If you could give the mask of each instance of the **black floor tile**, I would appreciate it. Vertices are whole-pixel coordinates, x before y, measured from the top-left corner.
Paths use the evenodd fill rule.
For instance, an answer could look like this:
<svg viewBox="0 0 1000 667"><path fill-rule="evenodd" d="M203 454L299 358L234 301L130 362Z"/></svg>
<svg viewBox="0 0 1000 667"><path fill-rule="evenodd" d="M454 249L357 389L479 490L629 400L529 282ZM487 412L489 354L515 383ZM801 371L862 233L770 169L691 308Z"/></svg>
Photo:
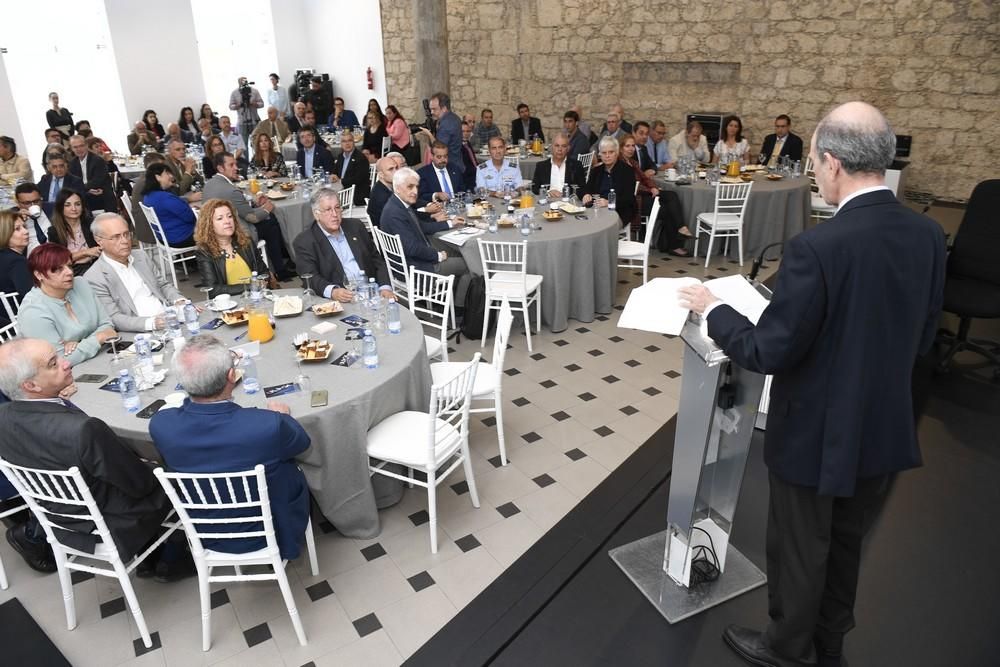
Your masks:
<svg viewBox="0 0 1000 667"><path fill-rule="evenodd" d="M588 354L594 357L602 356L605 353L599 349L593 349L588 351Z"/></svg>
<svg viewBox="0 0 1000 667"><path fill-rule="evenodd" d="M353 624L359 637L364 637L382 628L380 621L374 613L372 613L353 621Z"/></svg>
<svg viewBox="0 0 1000 667"><path fill-rule="evenodd" d="M406 579L416 593L436 583L432 577L426 570Z"/></svg>
<svg viewBox="0 0 1000 667"><path fill-rule="evenodd" d="M498 512L505 518L509 518L517 514L521 511L513 502L509 502L496 508L497 512Z"/></svg>
<svg viewBox="0 0 1000 667"><path fill-rule="evenodd" d="M590 331L590 329L586 327L578 327L578 328L574 330L579 333L586 333Z"/></svg>
<svg viewBox="0 0 1000 667"><path fill-rule="evenodd" d="M630 416L639 412L639 410L631 405L627 405L619 409L623 413L628 416Z"/></svg>
<svg viewBox="0 0 1000 667"><path fill-rule="evenodd" d="M564 346L569 345L569 342L563 339L558 339L552 342L554 344L561 347Z"/></svg>
<svg viewBox="0 0 1000 667"><path fill-rule="evenodd" d="M306 588L305 590L312 601L315 602L328 596L333 594L333 590L328 581L324 580Z"/></svg>
<svg viewBox="0 0 1000 667"><path fill-rule="evenodd" d="M386 551L378 542L362 549L361 552L367 561L372 561L382 556L386 555Z"/></svg>
<svg viewBox="0 0 1000 667"><path fill-rule="evenodd" d="M133 645L136 658L158 649L162 648L160 637L158 632L151 632L150 637L152 644L151 648L146 648L141 637L133 640Z"/></svg>
<svg viewBox="0 0 1000 667"><path fill-rule="evenodd" d="M526 405L530 404L530 400L524 397L519 397L511 401L513 404L519 407L522 407Z"/></svg>
<svg viewBox="0 0 1000 667"><path fill-rule="evenodd" d="M531 355L530 354L530 358L537 361L543 360L544 359L548 357L542 353L535 353Z"/></svg>
<svg viewBox="0 0 1000 667"><path fill-rule="evenodd" d="M503 372L509 376L515 376L520 374L519 370L515 368L509 368Z"/></svg>
<svg viewBox="0 0 1000 667"><path fill-rule="evenodd" d="M655 396L661 393L663 393L662 392L654 387L647 387L647 388L643 390L643 392L650 396Z"/></svg>
<svg viewBox="0 0 1000 667"><path fill-rule="evenodd" d="M563 411L559 411L550 415L550 416L558 421L563 421L570 418L570 415Z"/></svg>
<svg viewBox="0 0 1000 667"><path fill-rule="evenodd" d="M616 343L624 341L624 338L616 335L615 336L609 337L608 340L612 342Z"/></svg>
<svg viewBox="0 0 1000 667"><path fill-rule="evenodd" d="M594 429L594 432L603 437L607 437L615 432L611 428L605 425L603 425Z"/></svg>
<svg viewBox="0 0 1000 667"><path fill-rule="evenodd" d="M530 444L542 439L537 433L532 431L521 436L526 442Z"/></svg>
<svg viewBox="0 0 1000 667"><path fill-rule="evenodd" d="M649 352L654 353L660 351L661 348L655 345L652 344L647 346L644 349Z"/></svg>
<svg viewBox="0 0 1000 667"><path fill-rule="evenodd" d="M484 425L488 427L493 427L496 423L496 416L491 416L485 418L481 420Z"/></svg>
<svg viewBox="0 0 1000 667"><path fill-rule="evenodd" d="M102 619L106 618L121 612L125 611L126 607L125 597L118 597L100 605L100 615Z"/></svg>
<svg viewBox="0 0 1000 667"><path fill-rule="evenodd" d="M469 488L468 484L466 480L463 480L449 486L457 495L462 495L469 492Z"/></svg>
<svg viewBox="0 0 1000 667"><path fill-rule="evenodd" d="M248 647L252 647L272 638L272 633L266 621L243 632Z"/></svg>
<svg viewBox="0 0 1000 667"><path fill-rule="evenodd" d="M96 576L92 573L88 572L76 571L71 571L71 581L74 585L94 578Z"/></svg>
<svg viewBox="0 0 1000 667"><path fill-rule="evenodd" d="M557 386L557 383L549 379L548 379L539 383L541 386L547 389L552 387Z"/></svg>
<svg viewBox="0 0 1000 667"><path fill-rule="evenodd" d="M572 363L563 367L568 371L574 372L580 370L581 370L582 367L574 363Z"/></svg>
<svg viewBox="0 0 1000 667"><path fill-rule="evenodd" d="M546 474L542 474L532 479L539 487L544 488L549 485L550 485L556 482L550 475Z"/></svg>
<svg viewBox="0 0 1000 667"><path fill-rule="evenodd" d="M669 370L665 372L662 374L672 379L679 377L682 374L678 372L673 370Z"/></svg>
<svg viewBox="0 0 1000 667"><path fill-rule="evenodd" d="M596 396L589 392L585 392L577 396L585 402L593 400L597 398Z"/></svg>
<svg viewBox="0 0 1000 667"><path fill-rule="evenodd" d="M329 534L336 531L336 529L333 524L326 520L320 522L319 526L323 534Z"/></svg>
<svg viewBox="0 0 1000 667"><path fill-rule="evenodd" d="M220 589L210 594L210 603L212 610L225 604L230 603L230 599L226 590L227 589Z"/></svg>
<svg viewBox="0 0 1000 667"><path fill-rule="evenodd" d="M584 452L577 448L575 448L565 452L565 455L572 460L575 461L579 460L587 456Z"/></svg>
<svg viewBox="0 0 1000 667"><path fill-rule="evenodd" d="M425 510L421 510L412 514L408 518L410 519L414 526L419 526L425 524L429 522L429 513Z"/></svg>
<svg viewBox="0 0 1000 667"><path fill-rule="evenodd" d="M482 545L472 534L469 534L456 540L455 543L463 552L467 552Z"/></svg>
<svg viewBox="0 0 1000 667"><path fill-rule="evenodd" d="M502 461L499 454L489 458L488 462L496 468L502 467Z"/></svg>
<svg viewBox="0 0 1000 667"><path fill-rule="evenodd" d="M624 362L625 364L626 365L633 368L638 366L642 364L639 361L634 359L631 359Z"/></svg>
<svg viewBox="0 0 1000 667"><path fill-rule="evenodd" d="M602 378L604 381L610 384L613 384L620 381L620 378L612 374Z"/></svg>

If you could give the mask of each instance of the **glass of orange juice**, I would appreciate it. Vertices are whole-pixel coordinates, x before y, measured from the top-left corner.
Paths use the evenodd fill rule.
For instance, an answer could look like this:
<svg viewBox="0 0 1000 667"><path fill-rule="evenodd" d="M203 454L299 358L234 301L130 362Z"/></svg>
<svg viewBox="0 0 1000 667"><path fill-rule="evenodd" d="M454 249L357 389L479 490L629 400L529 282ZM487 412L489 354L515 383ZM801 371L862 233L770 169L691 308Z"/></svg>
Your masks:
<svg viewBox="0 0 1000 667"><path fill-rule="evenodd" d="M260 187L258 180L255 178L249 178L249 189L251 193L255 195L259 193Z"/></svg>
<svg viewBox="0 0 1000 667"><path fill-rule="evenodd" d="M269 320L268 313L262 309L253 309L249 312L248 319L248 339L252 341L257 341L262 343L270 341L274 337L274 332Z"/></svg>

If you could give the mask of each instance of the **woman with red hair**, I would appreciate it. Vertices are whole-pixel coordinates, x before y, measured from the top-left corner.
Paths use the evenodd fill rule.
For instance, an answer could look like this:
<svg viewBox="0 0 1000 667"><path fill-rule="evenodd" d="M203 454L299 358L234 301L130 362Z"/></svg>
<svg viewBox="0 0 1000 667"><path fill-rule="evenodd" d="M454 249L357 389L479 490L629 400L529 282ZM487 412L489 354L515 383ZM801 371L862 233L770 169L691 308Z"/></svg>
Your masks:
<svg viewBox="0 0 1000 667"><path fill-rule="evenodd" d="M88 282L81 277L74 277L72 255L66 247L52 243L47 243L38 247L29 255L28 262L35 286L25 297L18 312L18 327L22 336L42 339L52 343L73 366L95 356L105 341L117 335Z"/></svg>

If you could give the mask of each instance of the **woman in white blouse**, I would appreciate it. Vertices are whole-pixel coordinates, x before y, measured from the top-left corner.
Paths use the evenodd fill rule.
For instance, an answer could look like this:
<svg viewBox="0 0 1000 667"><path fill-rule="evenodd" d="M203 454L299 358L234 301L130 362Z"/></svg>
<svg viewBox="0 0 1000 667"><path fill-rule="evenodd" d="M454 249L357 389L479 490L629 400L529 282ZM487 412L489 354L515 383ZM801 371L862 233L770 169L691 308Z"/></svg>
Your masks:
<svg viewBox="0 0 1000 667"><path fill-rule="evenodd" d="M749 160L749 142L742 136L742 123L739 117L734 114L723 118L721 136L714 148L713 155L713 162L719 162L720 158L724 155L730 158L727 162L734 158L741 160L746 164Z"/></svg>

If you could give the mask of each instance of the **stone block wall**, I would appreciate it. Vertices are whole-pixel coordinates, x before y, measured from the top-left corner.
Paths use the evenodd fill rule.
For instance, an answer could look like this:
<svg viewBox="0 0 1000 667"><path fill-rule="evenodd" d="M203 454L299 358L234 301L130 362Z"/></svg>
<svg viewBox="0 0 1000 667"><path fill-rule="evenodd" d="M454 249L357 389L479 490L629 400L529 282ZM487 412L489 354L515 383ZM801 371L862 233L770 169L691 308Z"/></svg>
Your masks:
<svg viewBox="0 0 1000 667"><path fill-rule="evenodd" d="M518 102L527 102L548 132L561 126L562 112L574 103L581 105L585 118L599 127L610 104L621 102L628 120L662 118L671 134L679 130L686 112L707 111L739 113L755 150L773 127L773 117L783 112L793 117L793 130L808 142L817 121L833 104L863 98L884 110L899 134L913 135L913 148L905 187L944 198L965 199L977 181L1000 175L991 149L1000 146L1000 4L994 0L844 0L835 4L821 0L768 0L673 2L662 0L622 0L612 3L590 0L447 0L451 96L456 112L477 114L484 105L492 108L501 127L508 128ZM413 0L382 0L382 23L389 99L414 123L423 118L418 101L431 93L413 80Z"/></svg>

